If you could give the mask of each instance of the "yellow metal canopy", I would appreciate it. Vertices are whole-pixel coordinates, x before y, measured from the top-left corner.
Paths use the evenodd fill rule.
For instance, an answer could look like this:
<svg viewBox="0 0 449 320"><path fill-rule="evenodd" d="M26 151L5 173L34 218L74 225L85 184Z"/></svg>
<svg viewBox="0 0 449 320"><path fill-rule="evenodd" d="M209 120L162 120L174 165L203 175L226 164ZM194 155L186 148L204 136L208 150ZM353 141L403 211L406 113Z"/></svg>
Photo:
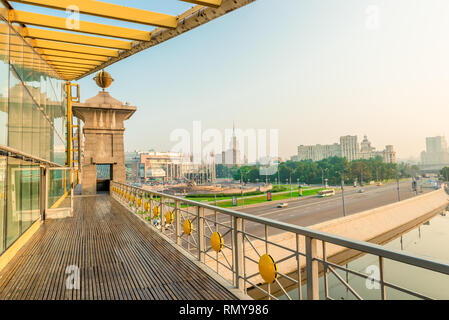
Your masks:
<svg viewBox="0 0 449 320"><path fill-rule="evenodd" d="M3 2L7 4L8 9L0 9L0 14L11 23L16 23L21 26L20 31L29 44L48 62L48 67L53 69L64 80L77 80L95 72L136 53L159 44L241 7L246 5L256 0L178 0L194 4L192 8L177 16L93 0L12 0ZM81 15L88 15L109 19L110 24L97 23L81 20L74 24L67 23L67 19L50 15L14 9L11 3L27 4L26 8L41 7L64 11L76 9ZM114 25L115 21L122 21L134 23L143 26L136 29ZM0 34L0 44L3 42ZM24 55L24 62L28 58Z"/></svg>

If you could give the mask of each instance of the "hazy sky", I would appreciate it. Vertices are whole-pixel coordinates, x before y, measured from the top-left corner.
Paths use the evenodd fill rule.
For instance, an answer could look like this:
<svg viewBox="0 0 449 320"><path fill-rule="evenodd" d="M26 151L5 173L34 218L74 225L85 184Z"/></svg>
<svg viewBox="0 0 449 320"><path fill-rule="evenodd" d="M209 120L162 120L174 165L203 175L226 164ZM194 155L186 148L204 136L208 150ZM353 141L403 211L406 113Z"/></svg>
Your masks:
<svg viewBox="0 0 449 320"><path fill-rule="evenodd" d="M114 97L138 106L138 111L126 124L126 150L154 148L163 152L172 148L168 135L173 129L182 128L192 131L192 121L201 120L204 128L231 129L233 121L242 129L279 129L280 155L285 158L295 154L299 144L324 144L338 142L340 135L357 134L360 141L366 133L374 146L382 150L386 144L394 144L400 158L417 157L425 147L425 136L447 135L449 126L449 1L445 0L258 0L252 4L151 49L145 51L107 68L115 80L109 90ZM153 1L107 1L170 13L179 13L192 5L173 0ZM90 76L81 81L82 101L94 95L98 91ZM373 13L379 9L378 27L372 23Z"/></svg>

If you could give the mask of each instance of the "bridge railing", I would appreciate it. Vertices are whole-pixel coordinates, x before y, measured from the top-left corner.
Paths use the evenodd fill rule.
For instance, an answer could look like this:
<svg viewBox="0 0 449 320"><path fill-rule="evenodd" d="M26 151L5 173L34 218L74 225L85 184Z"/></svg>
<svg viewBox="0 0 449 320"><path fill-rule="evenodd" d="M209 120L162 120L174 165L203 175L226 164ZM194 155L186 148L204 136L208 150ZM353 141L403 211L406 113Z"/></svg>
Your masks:
<svg viewBox="0 0 449 320"><path fill-rule="evenodd" d="M364 281L368 289L377 289L376 298L387 299L387 289L413 298L432 299L430 295L422 294L416 290L405 287L386 279L385 261L398 263L409 268L420 269L445 277L449 275L449 264L440 261L385 248L379 245L338 236L254 215L214 206L180 197L152 191L116 182L111 182L111 196L123 205L144 219L155 228L192 255L199 261L209 267L235 287L257 299L333 299L331 291L337 284L354 298L361 299L365 291L350 285L348 276ZM369 256L374 263L370 273L365 273L354 267L349 268L347 262L362 255ZM414 273L404 276L412 278Z"/></svg>

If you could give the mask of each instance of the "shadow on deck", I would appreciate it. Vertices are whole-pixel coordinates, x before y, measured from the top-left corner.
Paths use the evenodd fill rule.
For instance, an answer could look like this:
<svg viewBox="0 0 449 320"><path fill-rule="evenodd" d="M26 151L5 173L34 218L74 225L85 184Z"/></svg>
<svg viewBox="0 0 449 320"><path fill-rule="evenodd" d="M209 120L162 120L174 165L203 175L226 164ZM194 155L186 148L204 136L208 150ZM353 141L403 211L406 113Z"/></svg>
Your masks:
<svg viewBox="0 0 449 320"><path fill-rule="evenodd" d="M191 261L164 240L151 229L145 226L106 194L94 196L76 196L74 202L74 217L47 221L40 228L0 274L0 299L125 299L129 300L152 299L201 299L237 299L231 293L210 277ZM65 272L69 266L79 267L80 288L72 290L65 288L69 274Z"/></svg>

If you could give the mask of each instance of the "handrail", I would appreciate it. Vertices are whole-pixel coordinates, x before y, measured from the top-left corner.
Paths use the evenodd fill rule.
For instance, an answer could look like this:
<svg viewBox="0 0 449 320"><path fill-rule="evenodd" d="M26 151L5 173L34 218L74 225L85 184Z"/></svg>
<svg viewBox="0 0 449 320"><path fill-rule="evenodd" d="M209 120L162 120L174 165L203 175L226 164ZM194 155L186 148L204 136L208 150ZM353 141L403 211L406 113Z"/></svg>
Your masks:
<svg viewBox="0 0 449 320"><path fill-rule="evenodd" d="M42 158L31 155L19 150L9 147L2 145L0 145L0 151L3 151L9 153L15 154L33 161L41 163L50 165L52 167L58 167L62 168L66 166L64 166L54 162L43 159Z"/></svg>
<svg viewBox="0 0 449 320"><path fill-rule="evenodd" d="M312 229L270 219L232 210L198 202L179 197L166 194L160 192L152 191L118 182L113 182L123 186L139 190L145 192L149 192L155 195L174 200L182 201L184 203L193 205L220 212L231 216L266 225L304 236L320 240L337 245L351 249L377 255L389 259L419 267L429 270L449 275L449 264L443 261L437 259L424 257L409 253L404 253L394 249L388 249L376 244L371 243L335 235Z"/></svg>

